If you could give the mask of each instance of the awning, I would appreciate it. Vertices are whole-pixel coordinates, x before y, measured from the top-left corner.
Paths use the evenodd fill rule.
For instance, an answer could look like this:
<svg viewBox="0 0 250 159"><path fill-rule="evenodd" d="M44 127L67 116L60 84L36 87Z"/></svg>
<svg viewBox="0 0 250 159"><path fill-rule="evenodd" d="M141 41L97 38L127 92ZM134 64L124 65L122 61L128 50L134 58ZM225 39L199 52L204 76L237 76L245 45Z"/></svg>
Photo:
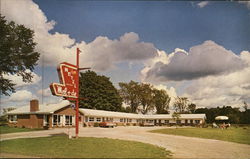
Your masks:
<svg viewBox="0 0 250 159"><path fill-rule="evenodd" d="M217 120L227 120L230 119L226 116L218 116L214 119Z"/></svg>

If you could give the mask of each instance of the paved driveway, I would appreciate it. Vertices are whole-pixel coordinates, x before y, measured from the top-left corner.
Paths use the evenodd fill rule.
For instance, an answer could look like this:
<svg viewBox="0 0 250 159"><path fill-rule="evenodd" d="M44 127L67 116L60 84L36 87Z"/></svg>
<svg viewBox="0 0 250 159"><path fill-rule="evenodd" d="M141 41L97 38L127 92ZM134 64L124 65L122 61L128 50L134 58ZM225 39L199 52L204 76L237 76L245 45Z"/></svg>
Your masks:
<svg viewBox="0 0 250 159"><path fill-rule="evenodd" d="M250 158L250 145L240 144L223 141L214 140L208 139L204 139L189 137L177 136L171 135L159 134L146 132L150 130L162 128L163 127L118 127L114 128L80 128L79 137L106 137L116 139L120 139L138 141L152 144L163 147L173 152L173 157L176 158L235 158L233 159L240 158ZM8 134L1 136L1 140L24 137L29 137L48 136L54 134L63 133L67 133L74 134L74 129L52 129L54 130L42 131L28 132L24 133Z"/></svg>

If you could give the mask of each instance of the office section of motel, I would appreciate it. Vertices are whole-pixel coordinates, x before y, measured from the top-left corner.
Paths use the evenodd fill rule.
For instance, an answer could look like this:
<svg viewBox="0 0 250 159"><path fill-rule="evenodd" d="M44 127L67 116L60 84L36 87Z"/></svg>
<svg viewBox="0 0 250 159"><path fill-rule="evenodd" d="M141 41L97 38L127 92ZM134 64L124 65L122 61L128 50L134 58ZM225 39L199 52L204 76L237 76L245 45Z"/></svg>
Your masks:
<svg viewBox="0 0 250 159"><path fill-rule="evenodd" d="M69 101L65 100L58 104L40 105L39 104L38 100L31 100L30 105L21 107L7 113L9 121L9 126L17 127L34 128L43 128L66 127L71 127L75 126L75 111L74 106ZM173 125L177 124L182 125L201 125L205 123L206 118L205 114L181 114L178 120L173 119L172 114L162 114L148 115L128 113L116 112L100 110L87 109L79 108L79 125L84 126L94 126L95 123L108 122L114 123L118 126L122 126L137 125L139 126L144 125Z"/></svg>

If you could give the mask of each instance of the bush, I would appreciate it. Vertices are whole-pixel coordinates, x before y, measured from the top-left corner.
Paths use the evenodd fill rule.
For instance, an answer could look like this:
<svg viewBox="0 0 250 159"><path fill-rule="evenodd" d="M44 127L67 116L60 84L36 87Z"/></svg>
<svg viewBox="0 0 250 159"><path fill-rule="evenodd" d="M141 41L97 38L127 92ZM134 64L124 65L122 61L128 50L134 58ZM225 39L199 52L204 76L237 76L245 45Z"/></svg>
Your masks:
<svg viewBox="0 0 250 159"><path fill-rule="evenodd" d="M94 126L95 127L99 127L99 123L96 123L95 121Z"/></svg>
<svg viewBox="0 0 250 159"><path fill-rule="evenodd" d="M83 127L87 127L87 124L85 123L83 123Z"/></svg>
<svg viewBox="0 0 250 159"><path fill-rule="evenodd" d="M116 123L117 126L125 126L125 123Z"/></svg>

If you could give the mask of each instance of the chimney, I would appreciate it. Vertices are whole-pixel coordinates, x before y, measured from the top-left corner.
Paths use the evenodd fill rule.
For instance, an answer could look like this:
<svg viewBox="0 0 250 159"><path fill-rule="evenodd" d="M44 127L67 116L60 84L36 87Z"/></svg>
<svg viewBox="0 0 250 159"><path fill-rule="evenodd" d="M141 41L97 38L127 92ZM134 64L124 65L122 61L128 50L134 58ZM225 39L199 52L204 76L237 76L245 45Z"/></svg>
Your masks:
<svg viewBox="0 0 250 159"><path fill-rule="evenodd" d="M39 110L39 103L37 99L34 99L30 101L30 112L34 112Z"/></svg>

